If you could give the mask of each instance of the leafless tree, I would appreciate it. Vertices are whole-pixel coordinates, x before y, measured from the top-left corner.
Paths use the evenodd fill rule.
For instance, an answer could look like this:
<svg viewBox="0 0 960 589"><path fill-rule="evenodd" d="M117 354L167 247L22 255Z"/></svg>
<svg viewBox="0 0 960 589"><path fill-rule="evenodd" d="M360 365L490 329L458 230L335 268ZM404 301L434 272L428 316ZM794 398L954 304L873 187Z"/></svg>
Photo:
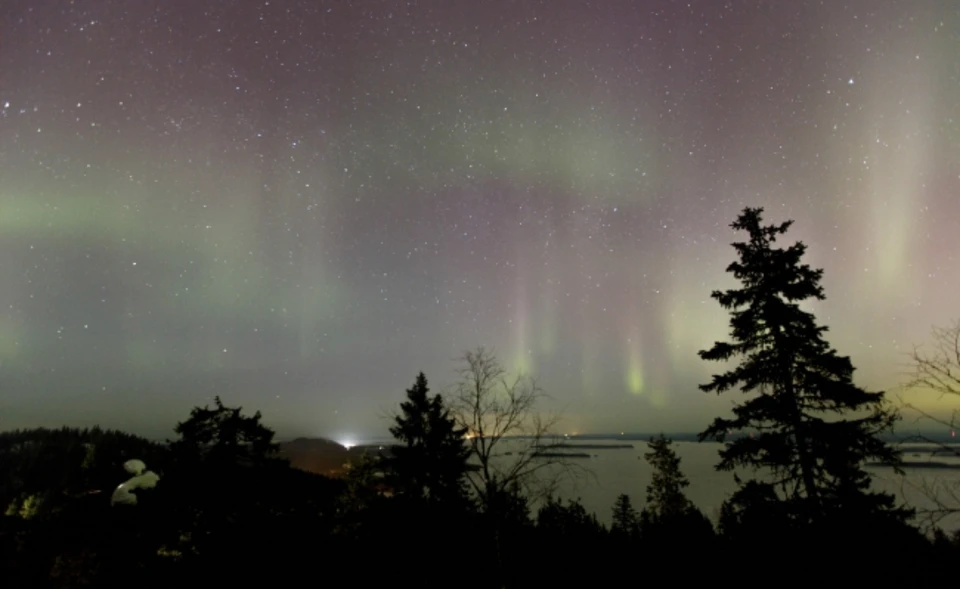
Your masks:
<svg viewBox="0 0 960 589"><path fill-rule="evenodd" d="M542 413L538 405L548 397L533 377L520 373L512 377L502 367L493 352L481 347L464 353L457 369L458 378L452 394L452 412L460 427L467 430L468 442L476 468L467 479L484 507L489 507L495 496L519 488L528 499L541 499L554 495L562 479L588 474L587 470L573 459L562 455L563 443L554 430L560 419L560 415Z"/></svg>
<svg viewBox="0 0 960 589"><path fill-rule="evenodd" d="M904 388L914 392L922 392L937 395L940 401L954 403L960 400L960 321L955 321L952 325L945 327L934 327L932 331L932 346L926 350L918 346L910 353L909 370ZM960 484L941 480L909 482L904 479L905 485L909 485L931 501L932 508L917 510L924 525L931 528L945 518L960 516ZM916 421L934 424L955 432L960 418L960 412L954 408L949 413L937 415L901 398L903 408L916 416ZM960 458L960 447L953 444L946 444L922 435L912 436L910 441L922 442L933 446L937 455L948 455Z"/></svg>

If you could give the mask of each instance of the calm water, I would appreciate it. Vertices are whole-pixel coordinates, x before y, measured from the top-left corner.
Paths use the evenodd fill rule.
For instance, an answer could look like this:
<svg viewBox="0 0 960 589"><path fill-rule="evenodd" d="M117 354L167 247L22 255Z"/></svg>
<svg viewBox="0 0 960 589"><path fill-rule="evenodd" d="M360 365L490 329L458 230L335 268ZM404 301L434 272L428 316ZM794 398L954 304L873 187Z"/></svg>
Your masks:
<svg viewBox="0 0 960 589"><path fill-rule="evenodd" d="M643 504L647 487L651 477L651 469L643 458L648 446L643 442L633 442L632 449L578 449L570 451L592 454L591 458L574 459L591 471L593 476L565 484L561 488L560 495L565 498L580 498L587 510L594 512L602 522L610 524L612 504L620 493L628 493L638 510ZM736 488L732 473L714 471L721 445L715 443L675 442L674 447L681 460L681 468L690 482L687 495L707 515L715 521L721 504ZM890 469L870 468L876 489L891 492L918 509L929 508L933 505L916 487L925 484L946 484L956 491L960 490L960 470L936 469L907 469L903 480ZM930 457L929 453L917 456L905 445L904 460L935 461L960 463L958 458ZM948 529L960 529L960 517L941 523Z"/></svg>

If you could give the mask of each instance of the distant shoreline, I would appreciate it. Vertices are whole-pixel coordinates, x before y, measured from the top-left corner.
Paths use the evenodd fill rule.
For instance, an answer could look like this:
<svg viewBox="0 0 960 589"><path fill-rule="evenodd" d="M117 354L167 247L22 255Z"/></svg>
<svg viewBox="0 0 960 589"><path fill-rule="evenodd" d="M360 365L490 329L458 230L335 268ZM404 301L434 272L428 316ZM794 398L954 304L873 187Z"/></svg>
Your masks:
<svg viewBox="0 0 960 589"><path fill-rule="evenodd" d="M558 434L544 437L540 441L551 441L557 444L571 444L576 447L582 442L611 442L602 447L634 447L636 444L616 444L616 442L635 442L646 443L651 439L657 437L661 434L634 433L581 434ZM936 451L955 448L960 456L960 442L946 434L911 433L881 437L884 441L896 445L917 444L917 447L904 447L907 451L917 453ZM381 446L388 447L396 442L388 437L369 437L355 436L357 442L350 447L362 446L367 448ZM663 434L674 442L699 442L699 434L686 432ZM276 438L278 443L288 443L301 439L320 439L335 440L319 436L315 438ZM735 433L726 437L729 441L750 435L745 433ZM531 439L526 436L510 436L502 439ZM711 440L705 440L704 443L716 443ZM598 444L590 447L599 447L602 445Z"/></svg>
<svg viewBox="0 0 960 589"><path fill-rule="evenodd" d="M531 458L591 458L592 456L586 453L550 452L535 452L531 454Z"/></svg>
<svg viewBox="0 0 960 589"><path fill-rule="evenodd" d="M908 469L923 468L930 469L953 470L960 470L960 464L935 461L905 461L898 466L901 468ZM879 462L871 462L864 465L868 467L874 467L891 468L895 465Z"/></svg>
<svg viewBox="0 0 960 589"><path fill-rule="evenodd" d="M553 448L568 449L634 449L634 444L570 444L562 443L551 447Z"/></svg>
<svg viewBox="0 0 960 589"><path fill-rule="evenodd" d="M946 444L940 445L910 446L901 447L902 452L916 455L927 454L934 455L955 456L960 457L960 445Z"/></svg>

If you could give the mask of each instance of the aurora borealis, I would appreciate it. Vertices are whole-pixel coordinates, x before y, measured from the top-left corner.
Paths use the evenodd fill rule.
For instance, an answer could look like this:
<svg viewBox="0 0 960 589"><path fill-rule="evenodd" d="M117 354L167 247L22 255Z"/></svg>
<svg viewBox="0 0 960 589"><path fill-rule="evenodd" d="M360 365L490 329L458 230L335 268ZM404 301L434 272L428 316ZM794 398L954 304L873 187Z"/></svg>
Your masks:
<svg viewBox="0 0 960 589"><path fill-rule="evenodd" d="M0 18L0 427L103 424L162 436L191 409L220 393L225 403L260 410L281 435L375 435L386 431L383 416L422 369L436 392L453 379L454 357L478 344L494 348L506 367L535 373L573 431L699 430L731 402L696 390L718 368L700 361L695 352L726 336L727 316L708 294L731 283L724 270L734 256L730 223L744 206L764 206L768 221L796 220L788 236L809 245L808 262L825 270L826 301L814 307L839 353L852 356L860 385L886 389L900 385L905 352L960 315L960 6L950 1L470 1L466 0L362 1L47 0L2 3Z"/></svg>

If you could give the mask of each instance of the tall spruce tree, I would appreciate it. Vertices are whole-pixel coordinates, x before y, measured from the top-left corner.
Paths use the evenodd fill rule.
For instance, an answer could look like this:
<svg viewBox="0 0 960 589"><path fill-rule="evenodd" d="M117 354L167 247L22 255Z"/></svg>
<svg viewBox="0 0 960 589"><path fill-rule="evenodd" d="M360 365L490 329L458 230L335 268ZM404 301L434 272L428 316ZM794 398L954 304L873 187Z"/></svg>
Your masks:
<svg viewBox="0 0 960 589"><path fill-rule="evenodd" d="M777 237L789 230L792 220L776 225L762 225L762 208L745 208L731 227L749 234L749 241L732 244L740 257L726 269L743 285L738 289L713 292L711 296L730 312L731 342L716 342L712 348L698 353L703 360L725 362L739 357L739 364L700 387L705 392L722 393L735 387L752 396L734 407L732 419L717 418L699 438L725 442L730 431L750 433L727 441L716 469L727 471L740 467L765 470L769 475L744 483L727 504L742 509L759 500L794 523L823 523L833 518L860 517L871 521L884 514L902 522L910 513L896 506L893 495L871 491L869 475L861 468L868 459L898 465L900 454L878 437L891 429L899 415L884 402L883 392L867 392L852 383L853 367L848 357L838 355L823 338L828 327L818 325L813 314L801 309L799 303L809 299L825 299L820 281L823 272L800 262L807 248L800 242L784 249L773 247Z"/></svg>
<svg viewBox="0 0 960 589"><path fill-rule="evenodd" d="M440 395L430 395L425 375L421 371L412 387L406 391L408 400L401 403L401 414L395 417L395 425L390 428L391 434L401 443L391 447L391 456L386 461L386 466L397 493L404 496L442 502L461 501L466 497L465 476L468 468L467 461L470 454L464 438L466 430L458 427L446 408Z"/></svg>
<svg viewBox="0 0 960 589"><path fill-rule="evenodd" d="M672 448L672 441L661 433L658 437L650 439L648 443L649 451L643 456L653 469L651 482L646 488L646 505L643 511L646 519L669 519L684 516L694 508L693 503L686 497L684 489L690 485L680 468L680 459Z"/></svg>

